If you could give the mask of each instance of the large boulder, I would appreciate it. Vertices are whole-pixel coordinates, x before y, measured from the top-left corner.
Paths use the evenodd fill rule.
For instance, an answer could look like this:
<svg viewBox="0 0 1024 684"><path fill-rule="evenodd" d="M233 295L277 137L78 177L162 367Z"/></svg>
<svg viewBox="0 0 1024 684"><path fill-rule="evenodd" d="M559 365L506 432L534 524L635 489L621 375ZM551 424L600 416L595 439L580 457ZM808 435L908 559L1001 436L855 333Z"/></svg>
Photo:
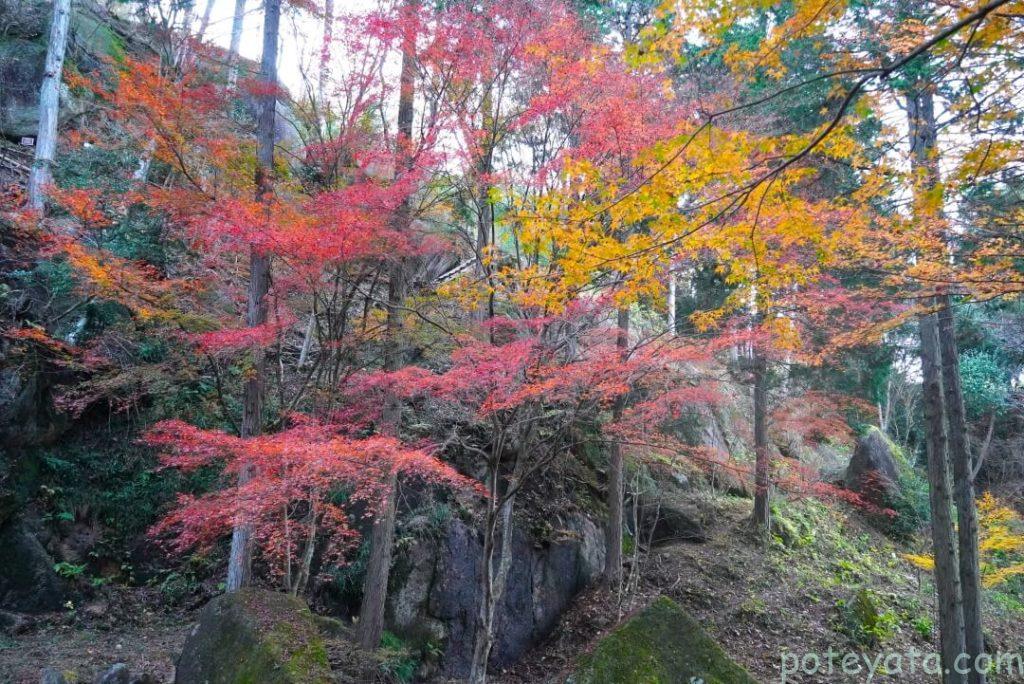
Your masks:
<svg viewBox="0 0 1024 684"><path fill-rule="evenodd" d="M0 596L0 608L19 613L38 613L60 610L66 599L65 586L54 570L54 562L35 536L18 516L0 524Z"/></svg>
<svg viewBox="0 0 1024 684"><path fill-rule="evenodd" d="M653 546L664 545L682 542L704 542L708 540L707 521L703 510L697 504L678 497L665 497L652 502L646 500L641 506L641 542L648 542Z"/></svg>
<svg viewBox="0 0 1024 684"><path fill-rule="evenodd" d="M214 598L201 612L199 622L188 637L177 663L175 680L176 684L242 684L253 682L272 684L327 684L332 681L327 651L314 617L302 600L291 595L254 589L245 589Z"/></svg>
<svg viewBox="0 0 1024 684"><path fill-rule="evenodd" d="M398 560L392 572L393 586L388 605L388 628L411 645L442 647L441 668L445 676L459 678L467 676L471 660L479 594L479 567L482 550L480 533L473 527L455 518L442 529L440 537L426 536L418 539ZM604 545L602 531L586 516L574 515L555 527L548 539L542 542L515 527L512 541L511 564L505 592L497 609L495 637L490 663L495 668L506 667L517 661L527 650L550 632L576 595L600 575L604 561Z"/></svg>
<svg viewBox="0 0 1024 684"><path fill-rule="evenodd" d="M708 684L756 684L755 680L726 654L714 639L709 636L694 619L668 598L662 597L601 639L591 652L580 658L574 673L567 678L567 684L679 684L698 681Z"/></svg>
<svg viewBox="0 0 1024 684"><path fill-rule="evenodd" d="M844 478L845 487L861 495L864 499L877 505L885 505L899 494L899 468L896 449L888 438L877 428L872 428L857 440L853 455L847 468Z"/></svg>

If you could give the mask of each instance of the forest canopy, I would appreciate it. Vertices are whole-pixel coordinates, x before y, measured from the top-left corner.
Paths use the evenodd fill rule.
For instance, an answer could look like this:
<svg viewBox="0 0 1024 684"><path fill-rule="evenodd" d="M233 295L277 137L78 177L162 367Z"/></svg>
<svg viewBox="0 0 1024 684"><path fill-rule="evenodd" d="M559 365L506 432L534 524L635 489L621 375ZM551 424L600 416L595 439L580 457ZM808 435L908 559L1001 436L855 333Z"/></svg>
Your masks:
<svg viewBox="0 0 1024 684"><path fill-rule="evenodd" d="M790 0L426 0L249 2L21 0L0 9L2 237L0 271L3 452L0 492L13 503L0 525L40 525L59 548L84 524L100 539L82 553L45 549L64 581L137 586L187 575L229 595L255 586L297 596L346 621L363 651L388 648L416 524L449 540L463 525L474 540L460 665L452 659L453 630L419 650L474 684L507 664L508 602L524 590L514 548L521 538L600 548L600 560L557 609L538 603L545 635L585 584L601 586L600 604L616 619L666 589L654 580L659 535L678 523L687 541L713 538L691 510L743 511L726 537L765 555L801 546L800 516L852 516L891 547L901 572L925 572L929 619L947 682L984 683L986 671L955 672L955 659L992 653L991 625L1007 622L991 605L1024 607L1024 440L1020 386L1024 362L1024 200L1021 193L1024 6L1020 1ZM846 634L877 647L890 634L866 587L836 608ZM38 62L22 80L15 51ZM655 603L651 614L673 621L671 606ZM142 545L146 562L123 561Z"/></svg>

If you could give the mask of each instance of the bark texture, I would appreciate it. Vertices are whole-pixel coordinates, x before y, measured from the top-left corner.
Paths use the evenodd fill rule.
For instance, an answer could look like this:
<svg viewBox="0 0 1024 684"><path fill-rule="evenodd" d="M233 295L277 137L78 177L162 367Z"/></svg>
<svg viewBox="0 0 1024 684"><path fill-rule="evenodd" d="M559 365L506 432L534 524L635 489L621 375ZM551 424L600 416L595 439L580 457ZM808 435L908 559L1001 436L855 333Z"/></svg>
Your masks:
<svg viewBox="0 0 1024 684"><path fill-rule="evenodd" d="M233 89L237 82L239 70L239 51L244 25L246 6L246 0L235 0L235 4L230 38L228 59L230 64L228 72L228 87Z"/></svg>
<svg viewBox="0 0 1024 684"><path fill-rule="evenodd" d="M71 9L71 0L55 0L42 82L40 89L38 134L36 138L35 159L29 175L27 192L29 208L39 211L44 210L44 190L52 181L51 167L55 157L59 116L59 97L63 66L66 51Z"/></svg>
<svg viewBox="0 0 1024 684"><path fill-rule="evenodd" d="M255 175L256 192L259 200L269 203L273 192L274 127L276 110L277 54L280 13L280 0L265 0L263 51L261 62L261 80L270 86L262 97L257 128L257 165ZM245 382L243 390L243 413L240 433L243 438L256 436L262 431L266 368L263 348L253 347L253 368ZM254 248L250 252L250 268L246 322L249 327L261 326L267 319L268 308L266 299L270 282L270 260L268 255ZM252 525L242 519L233 530L226 587L227 591L234 591L249 584L251 572L252 546ZM241 489L255 474L252 466L246 466L240 474L238 484ZM269 205L265 217L269 221Z"/></svg>
<svg viewBox="0 0 1024 684"><path fill-rule="evenodd" d="M393 553L393 540L397 511L398 482L396 470L388 474L384 506L374 522L370 540L370 552L361 606L358 633L359 644L365 649L372 650L379 646L383 631L388 586ZM402 46L396 147L400 157L406 157L406 162L400 173L409 169L414 112L415 86L416 32L412 21L418 10L418 0L406 0L404 8L408 20ZM406 260L398 257L389 270L384 353L383 366L385 371L391 372L399 369L403 361L400 340L402 325L401 305L406 293ZM390 397L384 409L381 431L392 436L398 436L401 422L401 402L396 398ZM411 208L409 200L404 200L395 215L396 230L407 231L411 221Z"/></svg>
<svg viewBox="0 0 1024 684"><path fill-rule="evenodd" d="M962 390L951 298L948 294L941 298L942 307L938 314L938 336L941 359L945 411L948 427L948 445L954 480L954 500L957 510L958 560L963 606L966 652L972 664L984 650L980 569L978 517L975 498L973 469ZM986 676L972 667L967 679L972 684L984 684Z"/></svg>
<svg viewBox="0 0 1024 684"><path fill-rule="evenodd" d="M963 604L959 572L957 539L952 518L952 495L948 464L943 384L937 317L933 312L920 317L919 326L921 347L922 399L926 436L931 526L940 630L940 651L944 673L942 680L945 684L964 684L967 680L965 675L957 672L957 660L966 650ZM937 159L937 132L935 121L933 94L929 86L924 84L906 96L913 170L918 179L918 192L925 193L940 181ZM921 214L916 217L924 223L933 217Z"/></svg>
<svg viewBox="0 0 1024 684"><path fill-rule="evenodd" d="M613 589L618 590L621 582L623 555L623 517L624 471L621 445L615 441L609 448L608 483L607 496L608 518L606 526L606 550L604 576L605 582ZM617 319L617 346L621 355L625 355L628 344L630 321L629 309L624 307L618 310ZM626 400L626 396L619 396L613 407L613 423L621 420Z"/></svg>
<svg viewBox="0 0 1024 684"><path fill-rule="evenodd" d="M771 521L770 513L771 481L770 473L771 469L767 417L768 394L767 389L767 362L760 350L754 349L752 362L753 378L754 443L755 451L755 486L753 522L757 531L767 536L770 529Z"/></svg>

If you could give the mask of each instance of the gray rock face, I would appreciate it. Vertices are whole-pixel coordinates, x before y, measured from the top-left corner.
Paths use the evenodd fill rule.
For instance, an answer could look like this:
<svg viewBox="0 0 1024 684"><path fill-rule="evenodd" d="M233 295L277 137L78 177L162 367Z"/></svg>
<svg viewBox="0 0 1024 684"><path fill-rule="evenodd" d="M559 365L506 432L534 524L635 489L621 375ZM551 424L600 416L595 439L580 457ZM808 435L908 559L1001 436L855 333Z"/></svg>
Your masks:
<svg viewBox="0 0 1024 684"><path fill-rule="evenodd" d="M0 23L4 28L0 38L0 132L9 137L15 137L35 135L38 124L37 108L40 84L43 76L46 48L45 32L48 28L47 4L33 0L0 0Z"/></svg>
<svg viewBox="0 0 1024 684"><path fill-rule="evenodd" d="M53 4L44 0L0 0L0 134L18 143L21 137L34 137L38 130L38 112L39 92L44 73L48 36ZM117 53L121 46L110 26L117 19L86 4L75 3L71 16L68 49L77 66L85 71L98 67L102 58ZM84 103L71 96L67 88L62 87L60 113L62 119L81 112Z"/></svg>
<svg viewBox="0 0 1024 684"><path fill-rule="evenodd" d="M899 472L896 456L888 439L875 427L859 438L844 477L844 485L849 489L861 495L873 503L883 504L885 500L899 492Z"/></svg>
<svg viewBox="0 0 1024 684"><path fill-rule="evenodd" d="M411 642L445 643L442 665L444 675L457 678L467 676L471 659L478 601L479 571L482 543L478 531L458 520L449 524L441 539L419 539L411 548L395 571L396 587L389 600L387 628ZM493 667L509 666L550 631L576 594L599 576L604 564L604 545L602 533L594 523L581 514L567 520L555 541L540 546L519 529L514 531L511 564L507 586L496 620L496 636L490 662Z"/></svg>
<svg viewBox="0 0 1024 684"><path fill-rule="evenodd" d="M48 382L38 373L24 375L13 369L1 369L0 374L0 455L7 451L12 462L16 457L15 451L17 447L51 444L58 440L68 423L67 419L56 414L50 401ZM0 348L0 355L7 351Z"/></svg>
<svg viewBox="0 0 1024 684"><path fill-rule="evenodd" d="M19 518L13 518L0 527L0 582L0 608L23 613L37 613L59 610L65 600L65 589L60 578L53 569L53 561L38 540L25 526Z"/></svg>

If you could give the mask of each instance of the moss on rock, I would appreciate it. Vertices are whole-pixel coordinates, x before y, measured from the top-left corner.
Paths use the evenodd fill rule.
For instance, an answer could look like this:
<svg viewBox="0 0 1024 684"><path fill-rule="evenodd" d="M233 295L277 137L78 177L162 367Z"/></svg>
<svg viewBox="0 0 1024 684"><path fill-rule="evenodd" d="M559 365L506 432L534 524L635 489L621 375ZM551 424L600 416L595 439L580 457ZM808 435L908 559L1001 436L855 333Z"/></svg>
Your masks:
<svg viewBox="0 0 1024 684"><path fill-rule="evenodd" d="M719 645L700 626L697 622L670 599L662 597L601 639L593 651L580 659L576 670L567 680L567 684L685 684L700 679L706 684L757 684L747 672L728 657Z"/></svg>
<svg viewBox="0 0 1024 684"><path fill-rule="evenodd" d="M313 615L301 599L281 593L247 589L217 597L202 610L199 623L187 640L177 664L176 684L246 684L255 683L280 684L326 684L332 681L326 647Z"/></svg>

